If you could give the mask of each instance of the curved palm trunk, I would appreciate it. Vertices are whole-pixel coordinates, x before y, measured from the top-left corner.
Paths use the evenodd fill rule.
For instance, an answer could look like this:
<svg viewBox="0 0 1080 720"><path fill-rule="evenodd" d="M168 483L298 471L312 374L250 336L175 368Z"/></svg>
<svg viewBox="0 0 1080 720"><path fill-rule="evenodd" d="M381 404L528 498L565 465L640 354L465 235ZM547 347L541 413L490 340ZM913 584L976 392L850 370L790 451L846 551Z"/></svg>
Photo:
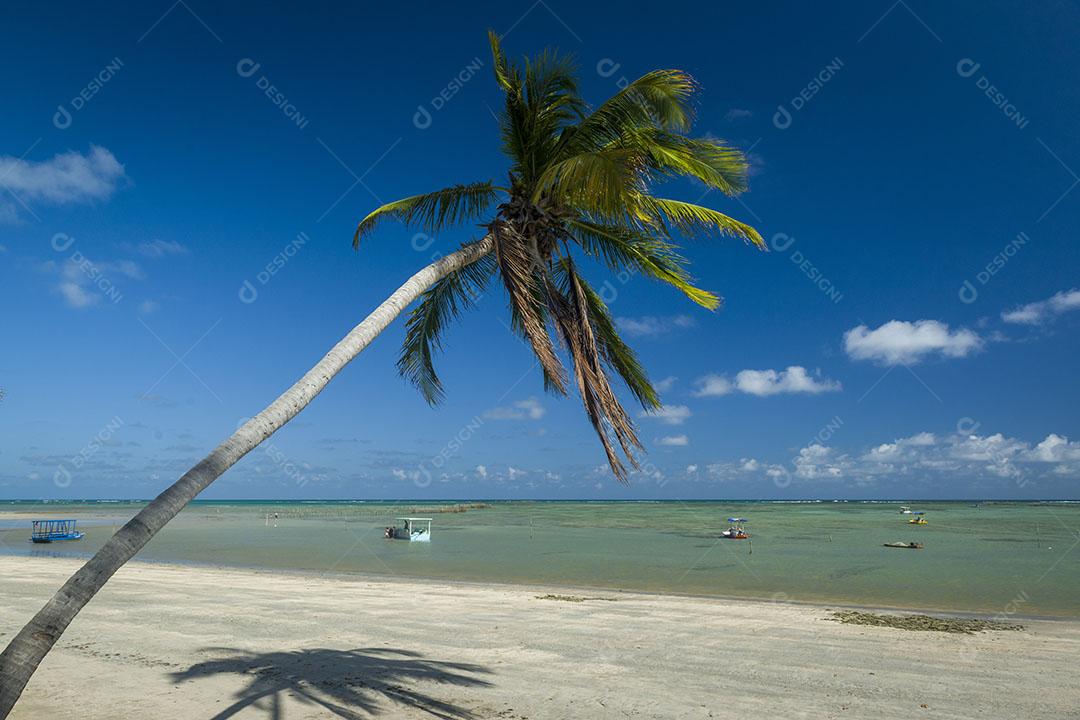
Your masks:
<svg viewBox="0 0 1080 720"><path fill-rule="evenodd" d="M79 611L88 603L118 569L132 557L172 518L225 471L304 409L343 368L364 349L408 306L436 281L491 251L494 243L489 235L433 263L414 275L331 349L323 359L269 406L238 429L235 433L131 519L80 569L75 573L8 645L0 657L0 720L7 717L35 670Z"/></svg>

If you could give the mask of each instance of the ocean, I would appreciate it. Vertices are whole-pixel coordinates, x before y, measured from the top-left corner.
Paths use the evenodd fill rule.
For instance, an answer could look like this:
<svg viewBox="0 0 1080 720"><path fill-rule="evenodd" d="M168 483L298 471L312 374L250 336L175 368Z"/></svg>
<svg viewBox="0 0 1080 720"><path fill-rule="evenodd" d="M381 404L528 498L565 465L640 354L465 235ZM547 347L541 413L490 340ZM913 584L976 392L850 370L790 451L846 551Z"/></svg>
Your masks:
<svg viewBox="0 0 1080 720"><path fill-rule="evenodd" d="M909 526L898 502L769 501L625 502L448 500L404 503L349 501L195 501L139 553L136 560L345 575L371 575L686 594L708 596L1025 616L1080 616L1080 502L904 502L927 516L928 526ZM48 557L90 556L143 503L126 501L40 502L0 502L0 553ZM82 541L36 545L28 542L31 518L76 518L87 535ZM382 529L404 514L433 517L432 543L384 540ZM746 517L750 541L719 540L728 516ZM884 542L923 542L923 550L891 549Z"/></svg>

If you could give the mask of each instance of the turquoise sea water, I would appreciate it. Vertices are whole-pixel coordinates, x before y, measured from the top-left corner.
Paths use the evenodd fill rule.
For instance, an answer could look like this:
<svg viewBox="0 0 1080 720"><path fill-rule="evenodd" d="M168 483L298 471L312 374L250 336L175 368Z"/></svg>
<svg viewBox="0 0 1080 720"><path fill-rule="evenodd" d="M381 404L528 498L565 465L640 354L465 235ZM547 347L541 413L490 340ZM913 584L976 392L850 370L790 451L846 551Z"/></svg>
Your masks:
<svg viewBox="0 0 1080 720"><path fill-rule="evenodd" d="M194 502L141 551L136 559L342 574L369 574L617 589L814 602L1031 615L1080 616L1080 503L904 503L927 512L929 526L909 526L897 503L827 502L500 502L458 513L432 512L440 503L407 505L375 502ZM142 503L90 501L82 503L0 503L0 553L50 557L90 555ZM47 545L29 544L29 515L44 518L76 517L87 536L82 541ZM383 540L382 529L403 514L430 515L434 520L431 544ZM717 539L729 514L749 518L750 542ZM882 543L914 540L925 544L924 550L888 549Z"/></svg>

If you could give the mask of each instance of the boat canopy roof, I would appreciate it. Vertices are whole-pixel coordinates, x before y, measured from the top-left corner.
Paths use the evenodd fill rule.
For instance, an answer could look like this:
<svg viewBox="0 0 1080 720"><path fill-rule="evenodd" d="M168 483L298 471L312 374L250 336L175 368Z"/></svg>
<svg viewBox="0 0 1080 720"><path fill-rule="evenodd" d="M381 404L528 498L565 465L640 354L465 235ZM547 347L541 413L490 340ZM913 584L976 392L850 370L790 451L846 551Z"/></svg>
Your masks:
<svg viewBox="0 0 1080 720"><path fill-rule="evenodd" d="M747 519L743 518L729 517L727 522L747 522Z"/></svg>
<svg viewBox="0 0 1080 720"><path fill-rule="evenodd" d="M431 522L433 518L425 517L400 517L396 520L409 521L418 521Z"/></svg>
<svg viewBox="0 0 1080 720"><path fill-rule="evenodd" d="M916 511L912 514L919 515L923 515L926 513L923 511Z"/></svg>

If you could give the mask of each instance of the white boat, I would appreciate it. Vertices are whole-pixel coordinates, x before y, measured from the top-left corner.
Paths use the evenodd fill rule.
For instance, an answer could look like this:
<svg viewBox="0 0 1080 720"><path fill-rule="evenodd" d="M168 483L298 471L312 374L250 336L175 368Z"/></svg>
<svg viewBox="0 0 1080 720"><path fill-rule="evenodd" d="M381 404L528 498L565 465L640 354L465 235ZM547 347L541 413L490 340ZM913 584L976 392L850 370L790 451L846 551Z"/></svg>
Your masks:
<svg viewBox="0 0 1080 720"><path fill-rule="evenodd" d="M431 542L431 518L414 517L395 518L403 523L401 527L386 527L384 536L388 539L400 539L412 542Z"/></svg>
<svg viewBox="0 0 1080 720"><path fill-rule="evenodd" d="M912 514L912 510L911 510L910 506L900 506L900 513L903 514Z"/></svg>

